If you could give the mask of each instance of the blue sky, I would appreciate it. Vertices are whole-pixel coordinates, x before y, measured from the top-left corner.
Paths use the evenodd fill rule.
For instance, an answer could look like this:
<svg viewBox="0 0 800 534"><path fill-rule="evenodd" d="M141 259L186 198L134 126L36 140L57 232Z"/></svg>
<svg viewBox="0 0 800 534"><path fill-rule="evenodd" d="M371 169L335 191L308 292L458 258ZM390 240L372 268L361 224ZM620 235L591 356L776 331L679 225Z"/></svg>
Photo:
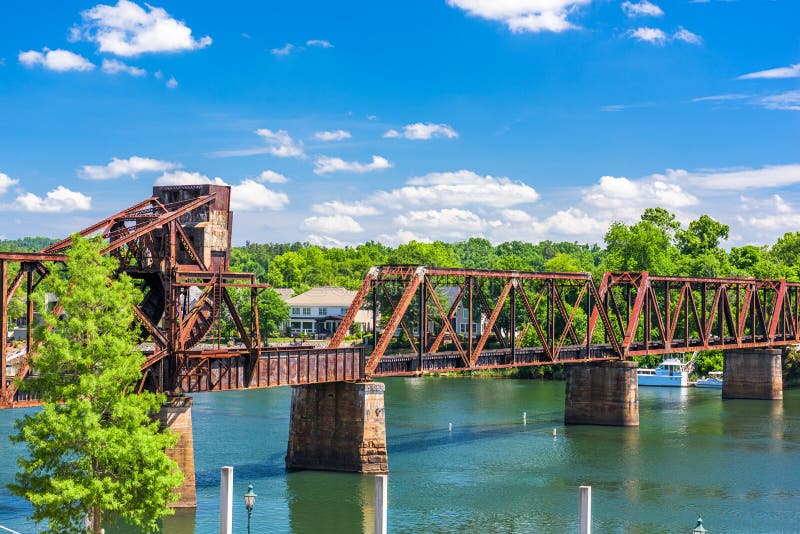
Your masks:
<svg viewBox="0 0 800 534"><path fill-rule="evenodd" d="M611 220L635 221L644 208L660 204L687 221L705 212L732 226L729 245L769 243L784 232L800 230L800 3L793 0L710 1L668 0L440 0L393 2L181 2L53 2L43 11L38 3L6 1L0 27L0 205L4 238L32 235L63 236L148 196L153 183L223 182L233 186L234 243L305 240L324 245L352 244L375 238L394 245L412 239L457 240L482 235L493 241L559 239L598 243Z"/></svg>

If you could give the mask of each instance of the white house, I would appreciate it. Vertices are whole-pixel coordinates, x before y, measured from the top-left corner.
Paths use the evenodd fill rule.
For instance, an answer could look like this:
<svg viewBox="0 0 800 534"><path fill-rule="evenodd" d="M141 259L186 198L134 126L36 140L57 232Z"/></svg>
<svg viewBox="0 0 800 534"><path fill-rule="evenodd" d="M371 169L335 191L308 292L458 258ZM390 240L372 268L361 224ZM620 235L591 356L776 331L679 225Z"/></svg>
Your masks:
<svg viewBox="0 0 800 534"><path fill-rule="evenodd" d="M290 316L287 329L291 335L298 335L303 334L317 336L330 336L335 332L348 310L357 292L340 287L324 286L310 289L310 290L285 300L290 308ZM353 324L359 324L364 332L373 332L372 314L371 310L359 310Z"/></svg>

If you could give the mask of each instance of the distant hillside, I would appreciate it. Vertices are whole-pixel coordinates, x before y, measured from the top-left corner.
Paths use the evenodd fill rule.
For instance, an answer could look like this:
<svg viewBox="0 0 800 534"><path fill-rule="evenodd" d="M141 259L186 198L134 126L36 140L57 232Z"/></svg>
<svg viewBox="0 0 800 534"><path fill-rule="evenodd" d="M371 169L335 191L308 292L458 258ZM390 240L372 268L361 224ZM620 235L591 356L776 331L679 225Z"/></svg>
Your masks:
<svg viewBox="0 0 800 534"><path fill-rule="evenodd" d="M0 252L35 252L44 248L56 242L56 239L40 236L28 237L12 240L0 240Z"/></svg>

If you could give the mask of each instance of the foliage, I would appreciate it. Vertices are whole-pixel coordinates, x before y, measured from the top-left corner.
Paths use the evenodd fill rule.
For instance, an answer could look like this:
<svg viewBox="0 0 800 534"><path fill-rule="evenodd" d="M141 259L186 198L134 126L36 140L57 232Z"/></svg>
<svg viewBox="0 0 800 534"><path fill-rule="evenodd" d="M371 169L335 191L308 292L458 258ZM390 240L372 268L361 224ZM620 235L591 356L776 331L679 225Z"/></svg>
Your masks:
<svg viewBox="0 0 800 534"><path fill-rule="evenodd" d="M9 490L29 500L33 507L32 520L47 522L48 530L54 532L84 532L84 515L95 518L95 531L99 532L101 517L116 516L144 531L156 531L158 519L171 512L165 505L176 497L174 491L183 479L177 465L164 452L176 443L176 437L163 431L151 417L164 402L163 396L136 392L144 356L136 349L137 333L131 326L135 320L132 305L141 299L131 279L122 273L114 282L111 278L118 266L113 258L100 255L101 241L83 239L76 235L65 269L47 278L48 290L57 296L64 313L63 319L52 313L44 313L46 325L37 330L38 354L31 364L38 377L21 385L33 384L42 401L42 410L18 420L12 442L27 444L28 454L18 459L20 470Z"/></svg>

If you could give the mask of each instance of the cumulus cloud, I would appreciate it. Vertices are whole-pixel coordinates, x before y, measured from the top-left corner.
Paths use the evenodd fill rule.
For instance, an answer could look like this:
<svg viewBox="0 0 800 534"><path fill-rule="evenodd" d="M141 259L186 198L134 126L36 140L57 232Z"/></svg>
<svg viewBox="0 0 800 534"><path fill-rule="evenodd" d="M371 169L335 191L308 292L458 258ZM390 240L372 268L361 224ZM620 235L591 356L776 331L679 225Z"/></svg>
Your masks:
<svg viewBox="0 0 800 534"><path fill-rule="evenodd" d="M442 206L457 207L475 204L499 208L534 202L540 197L537 191L525 183L513 181L506 177L481 176L467 169L453 172L433 173L410 179L405 186L388 191L379 191L373 195L373 202L378 203L382 206L400 207L411 206Z"/></svg>
<svg viewBox="0 0 800 534"><path fill-rule="evenodd" d="M290 54L294 51L296 47L290 43L286 43L283 47L270 49L271 54L279 56L285 56Z"/></svg>
<svg viewBox="0 0 800 534"><path fill-rule="evenodd" d="M589 205L608 210L621 210L638 215L645 207L660 206L670 209L680 208L697 204L698 199L686 191L679 185L668 179L650 178L638 180L631 180L624 177L602 176L598 183L584 191L583 200Z"/></svg>
<svg viewBox="0 0 800 534"><path fill-rule="evenodd" d="M795 78L800 77L800 63L784 67L776 68L754 72L742 75L736 78L740 80L757 79L772 79Z"/></svg>
<svg viewBox="0 0 800 534"><path fill-rule="evenodd" d="M304 153L301 142L295 142L291 137L286 130L282 130L274 131L267 128L256 129L256 134L260 136L268 145L265 151L275 156L284 158L289 157L304 157Z"/></svg>
<svg viewBox="0 0 800 534"><path fill-rule="evenodd" d="M126 0L119 0L116 5L99 4L83 12L83 27L73 29L73 38L83 38L97 44L100 51L123 57L137 56L145 53L178 52L204 48L212 44L211 37L205 36L197 40L193 37L191 29L182 21L176 20L166 10L146 4L144 8L133 2Z"/></svg>
<svg viewBox="0 0 800 534"><path fill-rule="evenodd" d="M286 183L289 181L287 177L281 174L271 170L265 170L258 175L257 180L261 182L272 183Z"/></svg>
<svg viewBox="0 0 800 534"><path fill-rule="evenodd" d="M224 185L231 185L231 210L239 211L281 210L289 204L289 198L285 193L273 191L252 179L246 179L237 185L227 184L223 179L216 177L212 179L198 172L177 171L164 174L155 181L155 186L196 185L201 184Z"/></svg>
<svg viewBox="0 0 800 534"><path fill-rule="evenodd" d="M347 203L335 200L312 205L311 209L316 213L335 215L366 216L378 215L382 213L373 206L358 202Z"/></svg>
<svg viewBox="0 0 800 534"><path fill-rule="evenodd" d="M353 136L347 131L339 129L340 130L328 131L319 131L314 133L314 138L321 141L338 141L346 139L349 139Z"/></svg>
<svg viewBox="0 0 800 534"><path fill-rule="evenodd" d="M33 67L39 65L46 69L58 72L75 71L90 71L94 69L95 65L87 59L80 55L66 50L60 49L52 50L45 47L42 52L31 50L19 53L18 58L19 62L28 67Z"/></svg>
<svg viewBox="0 0 800 534"><path fill-rule="evenodd" d="M444 208L436 210L413 210L407 213L397 215L394 219L394 224L407 230L429 232L445 238L458 239L481 234L493 224L486 221L471 211L458 208Z"/></svg>
<svg viewBox="0 0 800 534"><path fill-rule="evenodd" d="M103 59L102 64L102 71L108 74L112 74L125 73L135 77L146 76L146 70L133 66L127 64L115 59Z"/></svg>
<svg viewBox="0 0 800 534"><path fill-rule="evenodd" d="M328 40L316 39L312 39L305 42L307 46L315 47L328 48L333 48L333 44Z"/></svg>
<svg viewBox="0 0 800 534"><path fill-rule="evenodd" d="M4 173L0 172L0 195L4 194L8 191L10 187L19 183L19 180L13 179Z"/></svg>
<svg viewBox="0 0 800 534"><path fill-rule="evenodd" d="M379 170L383 170L394 166L387 159L380 156L373 155L370 163L363 163L356 161L346 161L337 157L320 156L314 161L315 167L314 172L319 175L334 172L343 172L364 173Z"/></svg>
<svg viewBox="0 0 800 534"><path fill-rule="evenodd" d="M360 233L365 230L357 221L350 216L344 215L335 215L331 216L312 216L305 219L302 224L302 228L312 231L321 232L327 234L356 233Z"/></svg>
<svg viewBox="0 0 800 534"><path fill-rule="evenodd" d="M628 17L635 17L646 16L659 17L664 15L663 10L658 6L646 0L644 0L635 3L630 1L626 1L621 4L622 9Z"/></svg>
<svg viewBox="0 0 800 534"><path fill-rule="evenodd" d="M167 81L165 84L167 88L172 89L174 89L178 87L178 83L174 76L171 76Z"/></svg>
<svg viewBox="0 0 800 534"><path fill-rule="evenodd" d="M662 45L666 42L668 38L664 31L658 28L644 27L640 27L635 29L629 30L628 35L632 38L641 42L645 42L657 45Z"/></svg>
<svg viewBox="0 0 800 534"><path fill-rule="evenodd" d="M306 241L313 245L321 247L330 248L343 248L351 244L344 241L330 236L315 234L310 234L306 236Z"/></svg>
<svg viewBox="0 0 800 534"><path fill-rule="evenodd" d="M401 132L394 129L389 130L382 136L385 138L402 138L414 140L428 140L435 137L456 138L460 135L450 126L446 124L420 123L415 123L404 126Z"/></svg>
<svg viewBox="0 0 800 534"><path fill-rule="evenodd" d="M15 203L11 208L23 211L42 213L63 213L88 210L91 208L91 197L85 195L79 192L74 191L59 185L57 188L48 192L44 198L31 193L23 193L18 196Z"/></svg>
<svg viewBox="0 0 800 534"><path fill-rule="evenodd" d="M702 37L682 27L678 27L680 28L673 34L672 39L684 42L689 44L700 45L703 41Z"/></svg>
<svg viewBox="0 0 800 534"><path fill-rule="evenodd" d="M232 186L231 191L231 209L234 211L245 211L280 210L286 207L289 203L289 198L285 193L273 191L267 188L263 184L250 180L243 180L240 184Z"/></svg>
<svg viewBox="0 0 800 534"><path fill-rule="evenodd" d="M592 0L447 0L448 5L461 9L474 16L503 23L513 32L560 32L577 28L567 17L573 13L581 6L590 4Z"/></svg>
<svg viewBox="0 0 800 534"><path fill-rule="evenodd" d="M86 179L103 180L117 178L124 176L136 177L139 173L150 172L162 172L180 167L180 164L166 161L143 157L135 156L125 159L114 158L106 165L85 165L80 168L78 172L79 176Z"/></svg>

